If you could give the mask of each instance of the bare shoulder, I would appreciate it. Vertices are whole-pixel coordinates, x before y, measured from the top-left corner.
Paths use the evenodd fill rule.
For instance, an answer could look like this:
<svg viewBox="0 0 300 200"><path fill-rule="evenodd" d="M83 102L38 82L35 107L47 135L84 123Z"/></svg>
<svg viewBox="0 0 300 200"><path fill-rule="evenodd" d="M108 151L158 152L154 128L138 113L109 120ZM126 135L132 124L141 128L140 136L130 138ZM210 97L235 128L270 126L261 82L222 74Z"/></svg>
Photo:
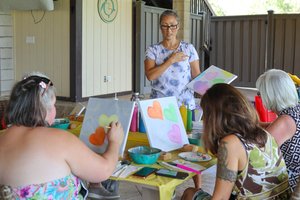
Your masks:
<svg viewBox="0 0 300 200"><path fill-rule="evenodd" d="M293 118L288 115L281 115L273 122L269 125L266 129L270 134L274 136L278 144L280 145L285 141L290 138L295 134L296 130L296 124ZM286 134L283 134L284 133Z"/></svg>
<svg viewBox="0 0 300 200"><path fill-rule="evenodd" d="M273 124L277 124L284 127L289 127L294 125L295 127L295 122L293 118L291 116L287 115L282 115L278 117L271 125Z"/></svg>
<svg viewBox="0 0 300 200"><path fill-rule="evenodd" d="M240 140L239 139L236 135L232 134L228 135L222 138L220 141L227 144L228 147L235 147L240 144Z"/></svg>
<svg viewBox="0 0 300 200"><path fill-rule="evenodd" d="M55 145L61 144L65 146L66 145L71 142L75 142L78 140L79 140L76 136L71 133L64 130L53 128L43 127L40 127L36 128L31 131L32 135L33 136L40 140L49 140L47 141L57 144Z"/></svg>

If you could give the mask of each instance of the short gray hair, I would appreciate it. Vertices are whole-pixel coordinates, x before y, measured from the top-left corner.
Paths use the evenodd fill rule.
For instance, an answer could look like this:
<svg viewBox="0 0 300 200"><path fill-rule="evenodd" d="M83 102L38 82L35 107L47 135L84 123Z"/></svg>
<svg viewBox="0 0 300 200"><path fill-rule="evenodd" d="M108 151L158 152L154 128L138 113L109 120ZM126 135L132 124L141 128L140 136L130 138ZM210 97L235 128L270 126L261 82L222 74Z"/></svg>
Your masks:
<svg viewBox="0 0 300 200"><path fill-rule="evenodd" d="M160 16L160 25L161 23L163 18L167 16L174 16L179 24L180 20L179 17L176 11L172 10L165 10Z"/></svg>
<svg viewBox="0 0 300 200"><path fill-rule="evenodd" d="M275 112L279 112L289 107L295 107L298 103L298 96L295 84L287 73L282 70L276 69L271 69L262 74L256 81L256 87L260 92L263 103L267 109Z"/></svg>

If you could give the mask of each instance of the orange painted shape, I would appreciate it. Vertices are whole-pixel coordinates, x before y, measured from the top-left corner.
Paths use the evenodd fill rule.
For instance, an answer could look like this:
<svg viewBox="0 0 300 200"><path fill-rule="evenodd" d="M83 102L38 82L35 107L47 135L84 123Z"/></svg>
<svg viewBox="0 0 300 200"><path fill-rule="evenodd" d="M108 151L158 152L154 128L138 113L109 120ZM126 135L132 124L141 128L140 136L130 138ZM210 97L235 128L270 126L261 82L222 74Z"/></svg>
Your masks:
<svg viewBox="0 0 300 200"><path fill-rule="evenodd" d="M147 111L149 116L149 117L154 118L160 119L163 120L163 115L161 106L159 102L157 101L153 101L153 106L149 106Z"/></svg>
<svg viewBox="0 0 300 200"><path fill-rule="evenodd" d="M95 133L92 133L89 138L89 140L91 144L100 146L104 143L105 137L106 136L105 131L103 127L98 127L95 131Z"/></svg>

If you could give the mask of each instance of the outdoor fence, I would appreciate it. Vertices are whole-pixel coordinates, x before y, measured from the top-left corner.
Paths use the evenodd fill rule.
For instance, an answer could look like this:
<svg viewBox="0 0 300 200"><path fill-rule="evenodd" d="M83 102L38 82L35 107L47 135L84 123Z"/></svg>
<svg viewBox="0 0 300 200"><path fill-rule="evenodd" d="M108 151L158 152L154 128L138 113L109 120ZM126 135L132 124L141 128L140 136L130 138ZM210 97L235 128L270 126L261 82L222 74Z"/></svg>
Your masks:
<svg viewBox="0 0 300 200"><path fill-rule="evenodd" d="M239 76L233 83L235 86L251 87L255 87L255 83L259 75L268 69L275 68L284 70L293 74L300 75L300 14L274 14L271 10L267 15L235 16L211 17L211 39L210 64L216 65Z"/></svg>

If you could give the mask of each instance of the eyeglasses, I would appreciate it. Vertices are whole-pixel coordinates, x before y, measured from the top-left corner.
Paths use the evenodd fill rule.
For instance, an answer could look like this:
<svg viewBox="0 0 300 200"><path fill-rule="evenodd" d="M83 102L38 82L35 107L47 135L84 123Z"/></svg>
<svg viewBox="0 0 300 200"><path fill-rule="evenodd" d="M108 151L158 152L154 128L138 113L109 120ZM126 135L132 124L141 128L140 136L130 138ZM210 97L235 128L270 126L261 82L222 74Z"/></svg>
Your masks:
<svg viewBox="0 0 300 200"><path fill-rule="evenodd" d="M161 29L164 30L168 30L168 29L172 30L172 31L177 29L178 28L178 24L174 25L161 25Z"/></svg>
<svg viewBox="0 0 300 200"><path fill-rule="evenodd" d="M45 89L44 90L41 95L42 96L44 95L47 90L48 90L50 86L54 86L53 85L52 81L45 77L43 77L34 75L32 76L27 77L24 79L33 80L34 80L36 84L38 84L41 88Z"/></svg>

